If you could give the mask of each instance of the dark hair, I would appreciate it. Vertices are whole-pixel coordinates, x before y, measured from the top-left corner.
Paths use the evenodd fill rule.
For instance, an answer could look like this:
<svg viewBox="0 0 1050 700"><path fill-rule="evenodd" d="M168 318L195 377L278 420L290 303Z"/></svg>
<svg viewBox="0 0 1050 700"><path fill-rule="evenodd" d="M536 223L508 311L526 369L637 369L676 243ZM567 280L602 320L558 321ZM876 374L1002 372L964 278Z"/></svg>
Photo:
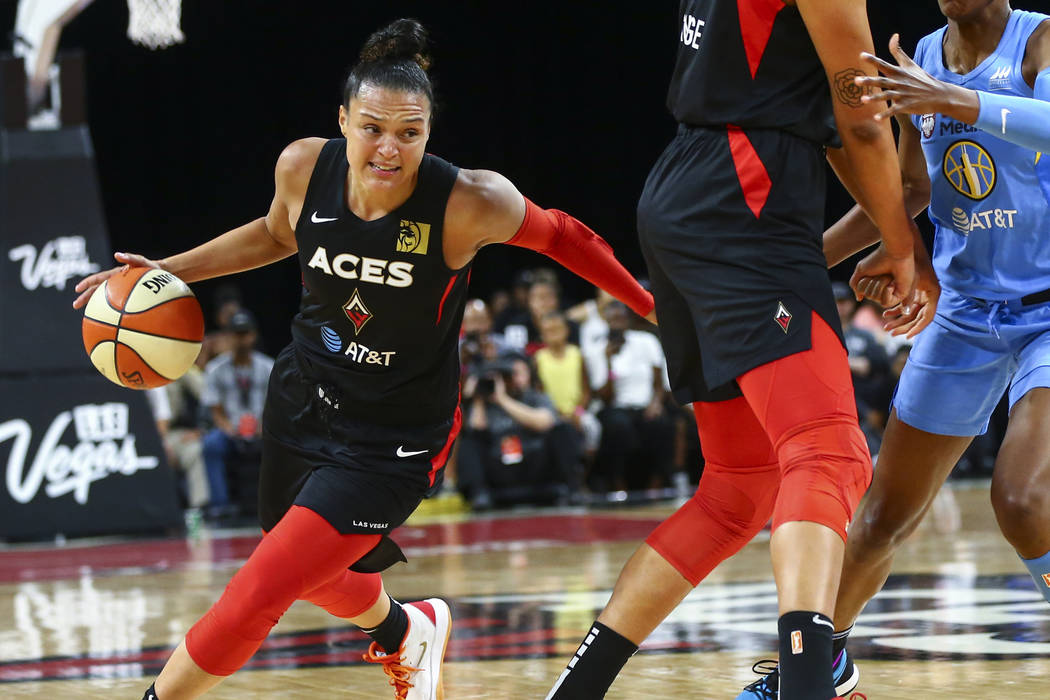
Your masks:
<svg viewBox="0 0 1050 700"><path fill-rule="evenodd" d="M424 94L430 103L432 119L435 105L432 85L427 72L431 62L428 50L428 33L421 23L413 19L399 19L373 33L366 41L360 53L358 61L352 68L344 84L343 103L347 108L352 97L356 96L362 84L368 83L374 86L409 92Z"/></svg>

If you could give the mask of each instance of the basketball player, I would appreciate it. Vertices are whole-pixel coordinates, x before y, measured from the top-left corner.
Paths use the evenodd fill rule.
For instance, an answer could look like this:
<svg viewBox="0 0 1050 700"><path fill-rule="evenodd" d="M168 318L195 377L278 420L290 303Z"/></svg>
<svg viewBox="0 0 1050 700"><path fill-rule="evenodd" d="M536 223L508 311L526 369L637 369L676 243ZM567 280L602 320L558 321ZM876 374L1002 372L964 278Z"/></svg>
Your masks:
<svg viewBox="0 0 1050 700"><path fill-rule="evenodd" d="M371 35L348 79L339 113L340 140L306 139L289 144L276 163L276 193L268 214L194 249L159 261L117 253L119 263L161 267L190 282L252 269L298 253L304 285L300 310L292 324L293 342L276 359L263 418L264 444L260 483L260 516L266 535L219 600L188 632L143 698L154 700L186 700L200 695L245 664L292 601L306 599L364 629L374 639L366 658L383 666L399 699L442 698L441 665L451 624L448 606L438 598L401 605L385 594L379 572L405 557L387 534L403 522L426 494L439 486L448 452L460 427L458 338L472 260L481 246L503 242L543 252L652 319L653 299L620 265L605 242L577 220L560 211L539 209L497 172L461 170L425 151L431 125L433 101L424 28L414 20L399 20ZM78 284L78 307L113 270L90 276Z"/></svg>
<svg viewBox="0 0 1050 700"><path fill-rule="evenodd" d="M898 67L869 55L866 60L886 75L859 79L863 85L882 88L874 98L893 100L879 117L902 113L899 152L909 211L916 215L928 206L935 229L934 264L942 289L934 324L918 336L897 387L872 487L851 528L835 610L834 669L837 684L855 688L860 675L845 651L846 638L864 605L886 583L895 550L921 522L947 476L975 436L987 430L990 415L1008 388L1010 422L993 471L991 498L1001 530L1032 575L1038 589L1050 602L1050 445L1045 419L1050 413L1050 244L1045 237L1050 221L1046 198L1050 190L1050 165L1039 155L1050 147L1050 25L1047 15L1011 10L1008 0L939 0L948 25L920 40L912 62L894 35L889 45ZM878 232L858 207L825 234L825 248L831 265L877 240ZM776 672L745 688L740 700L777 698ZM878 299L881 285L861 264L855 275L858 291ZM895 334L910 330L919 308L908 314L892 313L888 325Z"/></svg>
<svg viewBox="0 0 1050 700"><path fill-rule="evenodd" d="M735 553L773 518L771 548L779 602L784 697L790 700L828 700L836 695L831 675L832 615L848 522L871 477L871 459L858 423L847 358L821 244L825 186L824 149L839 174L878 225L883 240L869 273L891 275L893 296L908 299L913 287L917 231L905 209L890 126L875 121L876 106L863 103L854 77L864 74L860 54L873 48L864 1L681 0L676 62L667 103L679 123L678 134L650 171L638 208L639 231L657 303L673 393L680 402L693 402L706 464L696 495L651 534L625 566L609 602L548 697L559 700L602 697L624 663L663 618L720 562Z"/></svg>

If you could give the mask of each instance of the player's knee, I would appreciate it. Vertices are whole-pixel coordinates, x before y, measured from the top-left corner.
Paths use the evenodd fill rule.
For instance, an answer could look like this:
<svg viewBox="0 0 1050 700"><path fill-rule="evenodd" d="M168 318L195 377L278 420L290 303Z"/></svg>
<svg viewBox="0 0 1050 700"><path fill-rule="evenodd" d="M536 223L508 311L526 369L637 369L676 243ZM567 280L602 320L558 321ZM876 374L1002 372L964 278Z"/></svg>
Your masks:
<svg viewBox="0 0 1050 700"><path fill-rule="evenodd" d="M1012 533L1027 533L1032 532L1045 533L1050 524L1050 495L1043 489L1035 488L1015 482L1001 482L993 480L991 492L992 505L1001 529L1006 536L1013 543Z"/></svg>
<svg viewBox="0 0 1050 700"><path fill-rule="evenodd" d="M926 508L921 506L917 508L908 507L901 503L877 497L869 496L854 521L849 531L849 546L856 551L877 551L881 552L894 550L914 532L923 518Z"/></svg>
<svg viewBox="0 0 1050 700"><path fill-rule="evenodd" d="M776 498L779 481L778 464L756 465L747 470L727 468L707 461L701 482L694 496L652 533L645 541L695 586L719 563L743 547L769 521Z"/></svg>
<svg viewBox="0 0 1050 700"><path fill-rule="evenodd" d="M820 523L838 531L845 539L845 531L864 493L871 481L872 464L864 436L855 420L844 416L836 416L817 420L798 426L779 441L776 447L782 473L781 492L776 509L775 525L785 522L802 520Z"/></svg>

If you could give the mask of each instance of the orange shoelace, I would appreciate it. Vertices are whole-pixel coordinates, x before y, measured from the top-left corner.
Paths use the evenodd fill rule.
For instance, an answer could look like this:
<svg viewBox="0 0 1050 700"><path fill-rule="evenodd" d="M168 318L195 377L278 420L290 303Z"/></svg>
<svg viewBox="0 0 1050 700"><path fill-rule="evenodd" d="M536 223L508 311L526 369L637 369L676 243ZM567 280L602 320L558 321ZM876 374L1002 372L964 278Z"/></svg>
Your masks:
<svg viewBox="0 0 1050 700"><path fill-rule="evenodd" d="M384 673L389 677L389 684L394 687L396 700L405 700L408 690L415 686L408 680L411 675L420 669L401 664L402 656L399 654L385 654L373 641L369 647L367 653L363 655L363 659L370 663L378 663L382 665Z"/></svg>

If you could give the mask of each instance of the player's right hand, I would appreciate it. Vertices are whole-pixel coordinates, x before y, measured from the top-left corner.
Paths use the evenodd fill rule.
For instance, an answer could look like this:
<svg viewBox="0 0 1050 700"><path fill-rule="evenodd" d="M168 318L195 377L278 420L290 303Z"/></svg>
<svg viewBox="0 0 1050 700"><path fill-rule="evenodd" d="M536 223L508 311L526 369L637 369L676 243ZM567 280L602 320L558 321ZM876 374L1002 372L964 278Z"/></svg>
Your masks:
<svg viewBox="0 0 1050 700"><path fill-rule="evenodd" d="M858 301L868 298L884 307L892 307L910 298L914 288L916 271L914 256L896 257L890 256L883 245L879 247L859 263L850 280L850 286L853 290Z"/></svg>
<svg viewBox="0 0 1050 700"><path fill-rule="evenodd" d="M85 306L96 288L113 275L122 270L134 267L146 267L158 269L164 269L160 262L148 259L140 255L117 252L114 257L120 265L116 267L93 274L83 279L77 283L73 290L80 295L73 301L73 308L78 309Z"/></svg>

